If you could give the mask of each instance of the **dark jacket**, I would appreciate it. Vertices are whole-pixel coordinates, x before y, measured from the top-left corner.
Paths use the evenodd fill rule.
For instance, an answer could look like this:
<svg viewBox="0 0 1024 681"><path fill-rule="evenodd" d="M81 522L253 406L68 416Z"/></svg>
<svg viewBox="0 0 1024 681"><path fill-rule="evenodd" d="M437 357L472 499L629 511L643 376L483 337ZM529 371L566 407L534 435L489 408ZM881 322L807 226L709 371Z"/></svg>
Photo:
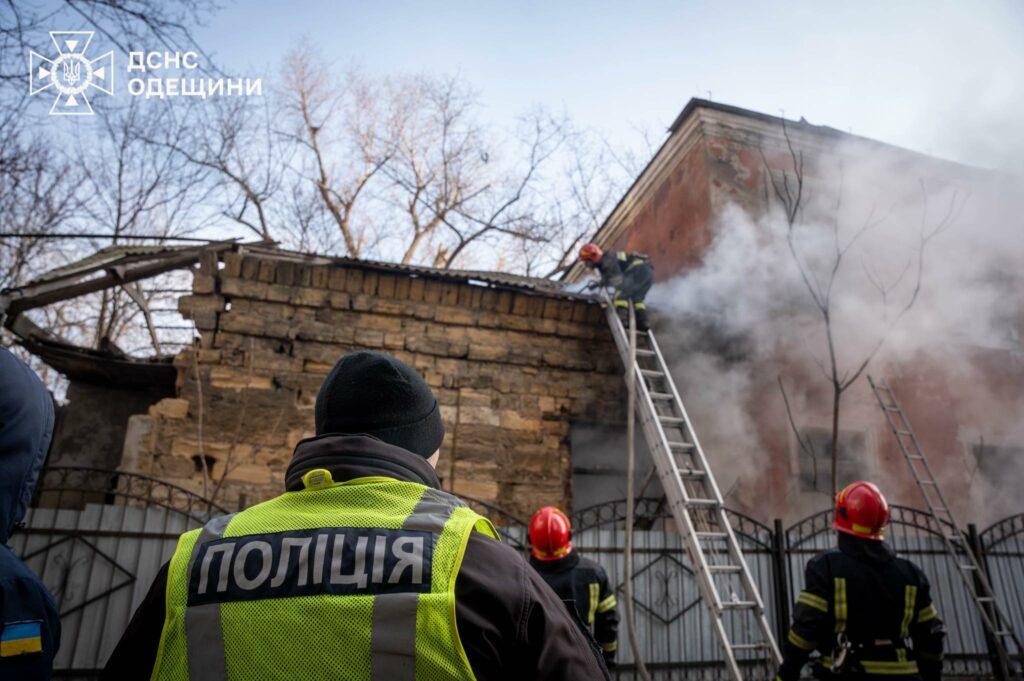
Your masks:
<svg viewBox="0 0 1024 681"><path fill-rule="evenodd" d="M653 268L648 257L644 254L632 253L621 251L609 251L604 253L598 265L598 270L601 278L600 285L605 286L613 286L616 290L616 298L624 297L635 302L642 302L653 283Z"/></svg>
<svg viewBox="0 0 1024 681"><path fill-rule="evenodd" d="M17 524L24 519L39 473L48 451L53 431L54 415L52 398L38 377L24 364L5 349L0 348L0 544L0 651L0 678L33 681L50 678L53 660L60 643L60 620L54 600L37 576L30 571L6 545Z"/></svg>
<svg viewBox="0 0 1024 681"><path fill-rule="evenodd" d="M784 660L778 675L785 681L796 681L812 650L820 650L826 664L830 662L840 633L850 641L847 675L862 678L908 679L921 678L930 681L941 678L944 628L931 598L929 582L923 572L911 562L898 556L884 543L839 533L838 548L818 555L806 567L805 587L795 605L792 626L784 646ZM835 677L821 664L817 664L814 674L820 678ZM914 672L915 663L920 674Z"/></svg>
<svg viewBox="0 0 1024 681"><path fill-rule="evenodd" d="M567 605L575 610L580 623L599 645L607 663L613 662L617 646L617 629L619 620L615 593L610 586L607 574L602 566L595 562L572 552L562 558L550 561L541 561L532 556L529 563L538 571L545 581Z"/></svg>
<svg viewBox="0 0 1024 681"><path fill-rule="evenodd" d="M460 638L477 680L504 679L592 680L609 678L595 647L581 632L555 594L516 551L475 531L471 536L456 581L456 620ZM435 471L423 458L368 436L326 435L300 443L285 476L288 491L302 490L302 475L316 468L328 468L335 482L376 475L440 487ZM111 656L101 678L112 680L149 678L154 663L165 616L164 594L168 572L165 564Z"/></svg>

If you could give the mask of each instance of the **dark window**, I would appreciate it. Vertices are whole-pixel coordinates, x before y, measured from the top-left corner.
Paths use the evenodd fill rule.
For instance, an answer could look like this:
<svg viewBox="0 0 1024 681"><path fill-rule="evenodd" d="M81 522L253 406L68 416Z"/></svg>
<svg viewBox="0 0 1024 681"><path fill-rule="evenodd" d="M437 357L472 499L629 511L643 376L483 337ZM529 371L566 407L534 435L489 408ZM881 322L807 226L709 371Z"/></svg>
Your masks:
<svg viewBox="0 0 1024 681"><path fill-rule="evenodd" d="M805 491L816 491L831 495L831 430L822 428L805 428L800 433L807 447L799 447L800 488ZM837 458L837 469L839 486L870 477L870 467L867 457L865 433L858 431L840 431Z"/></svg>

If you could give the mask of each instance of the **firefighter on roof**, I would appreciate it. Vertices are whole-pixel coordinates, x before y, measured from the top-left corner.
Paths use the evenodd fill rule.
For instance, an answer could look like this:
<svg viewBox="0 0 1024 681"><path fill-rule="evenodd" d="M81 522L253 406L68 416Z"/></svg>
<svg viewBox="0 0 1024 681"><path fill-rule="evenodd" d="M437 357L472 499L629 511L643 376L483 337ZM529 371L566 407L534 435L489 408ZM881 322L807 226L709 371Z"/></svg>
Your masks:
<svg viewBox="0 0 1024 681"><path fill-rule="evenodd" d="M572 549L570 520L562 511L551 505L537 511L532 518L529 527L531 550L531 564L554 591L578 617L578 622L597 642L609 667L613 666L617 643L618 614L616 598L610 586L606 572L598 563L580 556Z"/></svg>
<svg viewBox="0 0 1024 681"><path fill-rule="evenodd" d="M807 564L804 589L799 595L784 650L784 659L777 677L783 681L796 681L811 652L817 649L823 655L814 668L815 678L883 679L895 676L908 681L919 679L929 681L941 679L944 627L930 596L929 582L921 570L908 560L898 557L883 540L889 512L885 498L873 483L856 481L843 489L836 497L834 528L838 531L838 547L816 556Z"/></svg>
<svg viewBox="0 0 1024 681"><path fill-rule="evenodd" d="M644 299L653 282L653 268L647 255L622 251L604 251L594 243L587 243L580 250L579 259L592 269L598 269L601 279L600 286L611 286L615 288L614 304L620 313L628 310L629 300L634 303L637 329L643 331L649 330L649 322Z"/></svg>

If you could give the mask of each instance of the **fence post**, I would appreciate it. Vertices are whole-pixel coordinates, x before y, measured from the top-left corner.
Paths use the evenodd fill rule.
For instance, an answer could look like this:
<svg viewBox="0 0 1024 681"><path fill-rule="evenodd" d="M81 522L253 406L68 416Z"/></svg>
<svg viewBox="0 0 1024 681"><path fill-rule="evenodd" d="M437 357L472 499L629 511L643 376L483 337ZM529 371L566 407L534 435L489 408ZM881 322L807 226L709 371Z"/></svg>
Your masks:
<svg viewBox="0 0 1024 681"><path fill-rule="evenodd" d="M788 634L790 615L789 574L785 532L781 519L775 518L772 537L772 566L775 577L774 582L775 592L777 640L781 646L786 639Z"/></svg>
<svg viewBox="0 0 1024 681"><path fill-rule="evenodd" d="M991 585L991 577L981 545L977 527L973 522L967 525L969 549L974 555L980 567L985 573L985 577ZM982 624L985 640L989 652L994 678L1001 681L1003 677L997 643L988 628ZM979 574L973 577L976 594L983 592ZM989 605L984 604L980 606L986 609L991 621L996 622L993 610Z"/></svg>

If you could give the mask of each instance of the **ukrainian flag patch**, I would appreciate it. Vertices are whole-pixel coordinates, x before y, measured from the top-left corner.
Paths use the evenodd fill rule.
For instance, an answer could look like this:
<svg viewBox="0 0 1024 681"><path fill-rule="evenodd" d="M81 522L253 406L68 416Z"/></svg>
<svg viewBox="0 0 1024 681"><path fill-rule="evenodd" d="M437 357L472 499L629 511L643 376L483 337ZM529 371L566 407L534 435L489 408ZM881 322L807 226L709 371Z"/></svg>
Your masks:
<svg viewBox="0 0 1024 681"><path fill-rule="evenodd" d="M11 657L25 654L38 653L42 651L42 642L41 638L42 628L42 621L6 622L0 634L0 657Z"/></svg>

